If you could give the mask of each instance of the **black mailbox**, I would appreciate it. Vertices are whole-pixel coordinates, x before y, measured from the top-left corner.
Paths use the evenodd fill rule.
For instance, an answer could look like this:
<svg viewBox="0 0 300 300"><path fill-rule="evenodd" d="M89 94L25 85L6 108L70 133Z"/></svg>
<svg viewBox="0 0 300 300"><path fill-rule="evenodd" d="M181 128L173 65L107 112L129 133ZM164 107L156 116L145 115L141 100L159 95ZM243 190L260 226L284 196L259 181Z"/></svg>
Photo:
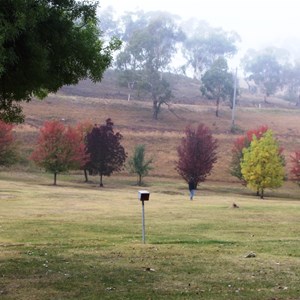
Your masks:
<svg viewBox="0 0 300 300"><path fill-rule="evenodd" d="M140 190L138 193L138 197L140 201L147 201L149 200L150 194L148 191L144 190Z"/></svg>

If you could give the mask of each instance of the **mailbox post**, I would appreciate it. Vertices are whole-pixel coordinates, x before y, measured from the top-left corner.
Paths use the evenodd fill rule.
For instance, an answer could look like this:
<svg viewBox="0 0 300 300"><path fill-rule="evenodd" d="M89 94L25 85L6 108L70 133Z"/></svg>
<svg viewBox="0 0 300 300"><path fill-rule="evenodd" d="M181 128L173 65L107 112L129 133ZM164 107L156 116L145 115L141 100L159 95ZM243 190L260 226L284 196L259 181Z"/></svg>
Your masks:
<svg viewBox="0 0 300 300"><path fill-rule="evenodd" d="M144 190L140 190L138 193L138 198L142 203L142 240L144 244L145 242L145 220L144 205L144 201L149 201L150 193L148 191Z"/></svg>

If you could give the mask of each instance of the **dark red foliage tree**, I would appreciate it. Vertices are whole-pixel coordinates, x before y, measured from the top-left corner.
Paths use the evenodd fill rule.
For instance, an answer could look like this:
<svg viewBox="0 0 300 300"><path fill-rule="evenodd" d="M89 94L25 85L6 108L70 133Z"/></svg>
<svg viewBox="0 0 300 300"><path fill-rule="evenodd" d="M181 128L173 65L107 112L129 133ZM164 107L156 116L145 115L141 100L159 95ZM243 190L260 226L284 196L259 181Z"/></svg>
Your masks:
<svg viewBox="0 0 300 300"><path fill-rule="evenodd" d="M214 164L217 160L217 155L216 151L217 147L217 140L213 138L210 130L205 126L201 124L196 130L188 126L185 131L185 136L186 137L182 138L181 145L177 148L179 159L177 162L176 169L186 182L189 182L192 178L196 185L201 182L205 181L206 177L210 174Z"/></svg>
<svg viewBox="0 0 300 300"><path fill-rule="evenodd" d="M296 151L291 157L292 161L292 168L291 170L292 178L300 187L300 151Z"/></svg>
<svg viewBox="0 0 300 300"><path fill-rule="evenodd" d="M45 122L44 126L40 129L40 133L37 146L31 157L34 162L39 166L45 169L46 171L54 174L54 185L56 185L57 175L58 173L65 172L71 169L79 169L85 162L87 158L85 151L85 147L77 130L71 127L66 127L61 123L57 121L52 121L48 122Z"/></svg>
<svg viewBox="0 0 300 300"><path fill-rule="evenodd" d="M82 142L85 146L85 150L87 147L87 134L91 132L93 128L93 124L92 123L88 121L84 121L84 122L79 123L76 128L77 131L80 136L81 144ZM88 170L89 164L89 155L87 155L82 162L80 169L84 171L85 182L88 182L88 174L89 168Z"/></svg>
<svg viewBox="0 0 300 300"><path fill-rule="evenodd" d="M264 133L268 130L267 126L263 125L256 129L250 130L247 131L245 136L238 137L234 143L232 150L232 158L230 168L230 173L245 183L241 172L241 168L240 164L243 157L243 149L249 147L254 135L258 139L260 139Z"/></svg>
<svg viewBox="0 0 300 300"><path fill-rule="evenodd" d="M127 156L123 147L120 143L122 136L120 133L114 133L113 128L113 123L110 118L106 120L106 125L94 126L91 132L87 134L87 152L90 156L90 159L86 167L94 173L94 174L98 173L100 176L100 187L104 187L103 186L102 176L110 176L113 172L117 172L121 170L123 166Z"/></svg>
<svg viewBox="0 0 300 300"><path fill-rule="evenodd" d="M16 160L17 156L16 151L16 147L14 139L13 132L12 134L13 125L9 124L6 123L1 120L0 121L0 166L9 166L13 164Z"/></svg>

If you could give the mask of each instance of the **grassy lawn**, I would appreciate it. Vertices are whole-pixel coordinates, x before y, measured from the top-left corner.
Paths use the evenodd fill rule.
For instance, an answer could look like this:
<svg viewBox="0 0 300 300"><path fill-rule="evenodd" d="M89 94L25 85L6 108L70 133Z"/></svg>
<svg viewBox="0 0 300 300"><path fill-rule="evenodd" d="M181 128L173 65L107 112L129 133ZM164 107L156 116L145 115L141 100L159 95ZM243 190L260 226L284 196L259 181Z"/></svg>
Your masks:
<svg viewBox="0 0 300 300"><path fill-rule="evenodd" d="M245 189L237 185L206 183L200 186L194 201L189 201L186 184L174 179L146 178L148 186L142 188L150 191L150 201L145 204L146 226L146 244L142 244L141 221L141 203L137 200L139 187L134 185L135 179L118 177L105 178L103 190L97 187L96 177L94 183L84 184L80 176L59 176L57 187L52 186L52 176L30 173L0 173L0 299L7 299L291 299L300 299L300 209L299 188L290 192L287 188L267 194L265 200L258 199ZM233 202L238 204L240 208L232 209ZM245 257L251 252L255 253L255 257Z"/></svg>

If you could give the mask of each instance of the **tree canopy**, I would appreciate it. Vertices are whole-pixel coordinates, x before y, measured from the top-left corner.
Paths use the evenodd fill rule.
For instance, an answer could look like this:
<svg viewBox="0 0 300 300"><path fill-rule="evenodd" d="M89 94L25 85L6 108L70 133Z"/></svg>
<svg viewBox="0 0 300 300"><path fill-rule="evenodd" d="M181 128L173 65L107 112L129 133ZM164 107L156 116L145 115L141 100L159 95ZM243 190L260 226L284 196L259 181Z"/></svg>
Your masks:
<svg viewBox="0 0 300 300"><path fill-rule="evenodd" d="M15 140L12 130L14 125L8 124L0 120L0 166L9 166L16 162L17 154Z"/></svg>
<svg viewBox="0 0 300 300"><path fill-rule="evenodd" d="M261 51L256 51L252 49L248 50L246 54L243 59L243 65L247 80L253 80L256 85L261 89L264 94L264 101L266 102L268 97L273 94L284 84L283 75L284 66L287 61L286 55L284 54L276 48L267 48Z"/></svg>
<svg viewBox="0 0 300 300"><path fill-rule="evenodd" d="M289 66L286 66L284 70L284 82L287 88L286 89L285 95L287 99L291 101L295 101L296 105L296 106L300 106L300 63L299 61L294 64Z"/></svg>
<svg viewBox="0 0 300 300"><path fill-rule="evenodd" d="M199 182L203 182L210 173L212 169L214 164L217 160L217 155L216 151L217 147L217 140L213 137L209 128L201 124L195 129L189 126L185 129L185 137L182 138L181 145L177 149L179 159L176 163L176 168L177 172L181 175L186 182L189 182L192 178L197 187Z"/></svg>
<svg viewBox="0 0 300 300"><path fill-rule="evenodd" d="M280 149L278 143L274 138L271 130L267 130L260 139L257 139L256 136L253 136L253 140L248 148L244 148L243 153L243 159L241 163L241 170L243 177L247 183L247 186L252 189L259 192L260 197L264 199L264 190L267 188L276 188L281 186L283 182L285 174L284 169L284 162L280 153Z"/></svg>
<svg viewBox="0 0 300 300"><path fill-rule="evenodd" d="M64 85L76 84L81 79L89 78L95 81L101 80L103 73L112 62L112 53L121 45L118 40L113 39L106 45L100 38L100 31L97 27L97 19L96 14L97 2L66 0L0 0L1 9L0 16L0 119L11 122L21 122L24 118L19 101L30 101L33 95L42 98L51 92L55 92Z"/></svg>
<svg viewBox="0 0 300 300"><path fill-rule="evenodd" d="M124 31L121 36L124 40L124 47L117 57L116 65L122 77L122 82L126 82L129 88L135 85L149 94L153 102L153 118L157 119L162 103L168 103L172 96L171 90L167 81L163 78L162 74L169 66L175 53L177 52L176 44L182 40L184 36L179 27L177 26L173 16L167 13L147 13L139 12L139 14L126 14Z"/></svg>
<svg viewBox="0 0 300 300"><path fill-rule="evenodd" d="M237 138L234 143L232 150L232 158L230 166L230 174L235 177L236 177L244 183L245 183L245 180L241 171L241 163L243 160L243 151L244 149L249 147L254 136L259 140L268 129L268 127L264 125L262 126L261 126L256 129L248 130L246 134L246 135Z"/></svg>
<svg viewBox="0 0 300 300"><path fill-rule="evenodd" d="M292 162L292 166L291 171L292 178L300 187L300 151L295 151L291 157Z"/></svg>
<svg viewBox="0 0 300 300"><path fill-rule="evenodd" d="M202 94L209 99L216 101L216 116L219 117L219 109L220 101L228 99L230 100L233 98L234 88L234 79L232 74L228 71L228 67L227 62L223 57L219 57L219 58L215 60L210 69L207 70L201 78L202 82L201 90Z"/></svg>
<svg viewBox="0 0 300 300"><path fill-rule="evenodd" d="M240 41L240 38L236 32L227 32L220 28L214 28L204 21L199 22L192 19L182 25L184 31L187 37L184 41L182 51L186 61L184 68L185 69L192 67L194 78L201 79L201 75L208 69L210 68L217 58L221 57L225 58L233 56L237 51L236 43Z"/></svg>
<svg viewBox="0 0 300 300"><path fill-rule="evenodd" d="M152 169L151 165L153 161L153 159L152 158L147 160L145 158L145 145L137 145L135 148L133 156L129 159L128 163L129 169L130 172L138 175L138 179L137 183L138 185L142 185L142 178L147 175L148 175L148 172Z"/></svg>
<svg viewBox="0 0 300 300"><path fill-rule="evenodd" d="M58 121L47 121L40 130L37 146L31 156L32 160L39 166L43 168L48 172L54 174L54 185L56 185L57 179L57 174L73 169L78 169L84 164L88 157L85 152L84 144L78 131L71 127L65 127L64 124Z"/></svg>
<svg viewBox="0 0 300 300"><path fill-rule="evenodd" d="M121 170L123 166L127 156L125 152L124 148L121 144L122 136L119 132L114 133L112 120L110 118L106 120L106 125L94 126L92 130L87 134L86 151L89 155L89 161L86 166L92 173L100 175L100 186L103 187L103 176L110 176L113 172L117 172Z"/></svg>
<svg viewBox="0 0 300 300"><path fill-rule="evenodd" d="M88 133L90 133L93 128L94 125L90 122L89 121L85 121L77 124L76 129L80 137L80 142L84 144L85 149L86 149L87 143L87 137ZM84 172L85 182L88 182L88 170L89 160L89 156L87 156L87 159L83 161L83 162L80 167Z"/></svg>

